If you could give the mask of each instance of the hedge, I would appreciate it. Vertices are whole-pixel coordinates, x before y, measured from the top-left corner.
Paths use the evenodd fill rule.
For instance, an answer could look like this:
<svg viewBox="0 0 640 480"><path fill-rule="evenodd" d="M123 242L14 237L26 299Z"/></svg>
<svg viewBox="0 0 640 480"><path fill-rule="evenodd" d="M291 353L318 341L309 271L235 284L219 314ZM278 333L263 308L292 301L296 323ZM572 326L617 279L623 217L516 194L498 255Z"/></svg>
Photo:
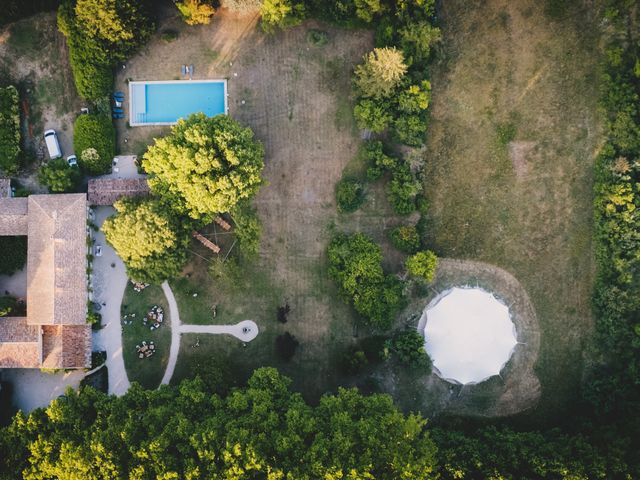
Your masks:
<svg viewBox="0 0 640 480"><path fill-rule="evenodd" d="M20 126L19 97L17 89L13 86L9 86L4 88L0 88L0 170L7 174L14 174L18 169L21 150L20 147Z"/></svg>
<svg viewBox="0 0 640 480"><path fill-rule="evenodd" d="M76 120L74 126L74 149L78 158L78 162L82 169L91 175L97 175L109 172L115 152L115 129L110 118L104 115L81 115Z"/></svg>

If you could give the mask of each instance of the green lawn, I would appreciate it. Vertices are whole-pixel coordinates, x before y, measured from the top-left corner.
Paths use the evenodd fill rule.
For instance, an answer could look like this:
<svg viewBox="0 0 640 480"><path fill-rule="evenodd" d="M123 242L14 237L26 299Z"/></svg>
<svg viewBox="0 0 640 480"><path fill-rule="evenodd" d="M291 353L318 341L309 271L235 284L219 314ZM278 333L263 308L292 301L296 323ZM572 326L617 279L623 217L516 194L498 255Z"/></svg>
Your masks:
<svg viewBox="0 0 640 480"><path fill-rule="evenodd" d="M170 319L166 301L164 294L159 286L149 286L141 292L135 292L130 282L126 288L121 309L121 315L136 313L132 324L123 326L123 353L126 370L130 381L139 383L146 388L150 389L158 387L164 373L168 360L171 340ZM153 331L143 324L143 319L153 305L161 306L165 313L165 318L161 327ZM139 359L135 347L143 341L153 341L156 346L156 354L148 358Z"/></svg>

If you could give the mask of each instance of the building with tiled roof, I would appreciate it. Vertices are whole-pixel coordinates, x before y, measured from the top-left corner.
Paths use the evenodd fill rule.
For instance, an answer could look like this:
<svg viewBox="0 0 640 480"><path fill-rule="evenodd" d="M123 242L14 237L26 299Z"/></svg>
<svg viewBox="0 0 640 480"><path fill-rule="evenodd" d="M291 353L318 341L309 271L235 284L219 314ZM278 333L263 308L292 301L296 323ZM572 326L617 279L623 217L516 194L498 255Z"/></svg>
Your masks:
<svg viewBox="0 0 640 480"><path fill-rule="evenodd" d="M86 322L87 312L86 257L87 253L86 238L87 201L85 194L67 194L63 195L33 195L27 198L0 198L0 235L11 236L27 235L27 317L0 317L0 368L44 368L61 369L90 367L91 357L91 327Z"/></svg>
<svg viewBox="0 0 640 480"><path fill-rule="evenodd" d="M90 205L95 205L99 206L112 205L118 200L124 197L132 197L145 196L149 194L149 187L146 178L95 178L88 181L88 201Z"/></svg>

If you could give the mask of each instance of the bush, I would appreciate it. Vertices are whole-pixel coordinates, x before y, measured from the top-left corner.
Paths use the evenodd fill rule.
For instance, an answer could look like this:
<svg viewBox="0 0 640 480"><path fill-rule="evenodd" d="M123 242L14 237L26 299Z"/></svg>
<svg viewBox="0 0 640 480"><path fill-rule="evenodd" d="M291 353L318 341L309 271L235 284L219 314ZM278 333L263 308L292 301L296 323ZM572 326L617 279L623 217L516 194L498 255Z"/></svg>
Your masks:
<svg viewBox="0 0 640 480"><path fill-rule="evenodd" d="M24 267L27 259L27 236L0 236L0 259L0 275L11 275ZM6 252L11 252L10 256Z"/></svg>
<svg viewBox="0 0 640 480"><path fill-rule="evenodd" d="M364 200L364 189L361 183L354 179L341 179L336 186L336 196L338 211L343 213L352 212L358 209L362 204Z"/></svg>
<svg viewBox="0 0 640 480"><path fill-rule="evenodd" d="M390 232L389 237L394 247L403 252L411 254L416 253L420 248L420 238L416 226L412 225L404 225L396 227Z"/></svg>
<svg viewBox="0 0 640 480"><path fill-rule="evenodd" d="M423 145L426 137L427 127L426 119L421 116L413 114L404 114L396 118L393 124L393 129L392 133L393 137L396 142L410 146L417 147Z"/></svg>
<svg viewBox="0 0 640 480"><path fill-rule="evenodd" d="M75 151L78 156L78 162L82 169L91 175L98 175L110 172L113 159L115 155L115 129L110 118L103 115L92 115L86 114L78 117L74 124L74 147Z"/></svg>
<svg viewBox="0 0 640 480"><path fill-rule="evenodd" d="M395 277L384 274L382 267L382 256L380 248L362 233L350 235L338 235L333 238L328 248L329 268L329 275L336 280L343 294L352 301L355 309L371 326L378 328L388 328L404 303L402 283Z"/></svg>
<svg viewBox="0 0 640 480"><path fill-rule="evenodd" d="M425 341L422 335L416 330L407 330L397 334L391 339L387 341L386 346L393 355L402 364L414 368L428 368L430 373L431 367L431 361L425 349Z"/></svg>
<svg viewBox="0 0 640 480"><path fill-rule="evenodd" d="M299 343L294 336L287 332L285 333L276 337L275 343L276 353L280 359L286 362L290 361L294 355L299 345Z"/></svg>
<svg viewBox="0 0 640 480"><path fill-rule="evenodd" d="M328 34L324 31L312 29L307 33L307 41L315 46L325 46L328 42Z"/></svg>
<svg viewBox="0 0 640 480"><path fill-rule="evenodd" d="M351 374L356 374L361 372L367 367L369 363L364 351L357 347L350 347L345 353L342 357L340 363L341 369L345 372Z"/></svg>
<svg viewBox="0 0 640 480"><path fill-rule="evenodd" d="M261 17L261 26L263 30L268 33L272 33L276 30L298 25L302 22L306 15L305 4L292 0L264 0L260 11Z"/></svg>
<svg viewBox="0 0 640 480"><path fill-rule="evenodd" d="M80 172L78 168L69 166L64 158L58 158L48 162L41 167L38 173L38 181L42 184L48 187L50 192L54 193L71 192L76 189L81 178Z"/></svg>
<svg viewBox="0 0 640 480"><path fill-rule="evenodd" d="M397 162L392 171L392 177L387 190L388 198L395 212L399 214L406 215L412 212L416 209L416 197L422 190L422 185L419 180L415 178L407 164L403 163Z"/></svg>
<svg viewBox="0 0 640 480"><path fill-rule="evenodd" d="M175 30L169 29L165 29L167 30L162 31L161 36L162 40L166 42L166 43L170 43L176 40L179 36L179 32Z"/></svg>
<svg viewBox="0 0 640 480"><path fill-rule="evenodd" d="M176 1L175 4L182 18L188 25L209 24L215 12L215 8L206 0L205 1L199 0L183 0L181 1ZM177 31L175 37L171 37L169 41L174 40L177 36ZM165 39L165 35L163 32L163 39Z"/></svg>
<svg viewBox="0 0 640 480"><path fill-rule="evenodd" d="M384 151L384 147L381 141L368 140L364 143L362 149L362 154L368 167L367 172L367 176L368 180L373 181L377 180L382 177L385 171L391 170L396 167L397 159L388 155Z"/></svg>
<svg viewBox="0 0 640 480"><path fill-rule="evenodd" d="M242 254L248 257L255 257L259 251L262 229L262 225L257 215L256 209L250 203L245 201L235 206L231 213L235 226L234 233L239 245L240 250Z"/></svg>
<svg viewBox="0 0 640 480"><path fill-rule="evenodd" d="M19 97L17 89L13 86L9 86L4 88L0 88L0 172L10 175L16 173L19 167L19 163L21 151L20 146L20 124Z"/></svg>
<svg viewBox="0 0 640 480"><path fill-rule="evenodd" d="M406 261L406 267L410 275L411 275L429 283L433 280L437 266L437 256L432 251L426 250L417 253L409 257Z"/></svg>
<svg viewBox="0 0 640 480"><path fill-rule="evenodd" d="M363 99L358 102L354 108L354 115L358 128L365 130L369 130L374 133L381 133L387 128L392 120L392 117L388 110L387 106L382 102L370 99Z"/></svg>
<svg viewBox="0 0 640 480"><path fill-rule="evenodd" d="M16 311L18 306L17 298L10 296L0 296L0 317L14 316L18 315Z"/></svg>

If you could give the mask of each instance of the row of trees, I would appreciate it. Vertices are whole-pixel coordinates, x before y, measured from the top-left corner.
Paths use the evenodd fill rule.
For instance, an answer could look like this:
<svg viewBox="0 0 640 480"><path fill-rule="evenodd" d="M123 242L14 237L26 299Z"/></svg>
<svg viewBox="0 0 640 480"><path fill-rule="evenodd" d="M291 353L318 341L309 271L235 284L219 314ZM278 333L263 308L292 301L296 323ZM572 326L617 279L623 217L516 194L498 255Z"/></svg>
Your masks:
<svg viewBox="0 0 640 480"><path fill-rule="evenodd" d="M142 166L149 175L149 185L153 196L145 199L125 200L116 203L117 214L106 221L103 226L106 238L126 264L130 278L155 284L176 276L187 261L187 248L192 230L212 222L216 215L230 211L234 219L236 236L244 254L256 254L261 230L259 222L250 202L262 183L261 173L264 166L264 148L253 136L253 132L227 116L208 117L199 113L178 122L168 136L156 140L143 156Z"/></svg>
<svg viewBox="0 0 640 480"><path fill-rule="evenodd" d="M67 39L71 67L78 93L87 100L96 100L106 96L111 92L113 84L113 68L117 63L125 60L149 39L154 30L154 25L151 19L150 10L145 0L135 0L123 2L116 2L109 0L63 0L58 10L58 27Z"/></svg>
<svg viewBox="0 0 640 480"><path fill-rule="evenodd" d="M429 429L420 415L400 413L387 395L362 396L356 389L341 389L335 394L324 395L315 407L307 404L300 394L290 391L290 381L270 367L254 371L246 387L227 390L222 375L208 375L206 382L198 378L155 390L145 390L135 383L122 397L108 396L86 386L77 393L71 390L44 409L35 410L28 417L18 412L9 426L0 430L0 479L84 478L88 480L138 478L239 479L347 479L410 480L483 478L502 479L595 479L636 478L636 473L623 456L627 446L617 438L603 437L597 442L584 435L566 435L555 429L544 434L489 427L476 436L445 427Z"/></svg>
<svg viewBox="0 0 640 480"><path fill-rule="evenodd" d="M123 397L107 396L91 388L84 388L78 393L69 390L65 397L53 401L49 408L37 410L27 417L19 413L9 427L0 431L0 478L40 479L45 478L125 479L178 478L274 479L425 479L436 478L435 463L436 448L426 429L426 421L417 414L402 415L386 395L361 396L356 389L340 389L337 394L323 396L315 407L308 405L299 394L289 390L290 381L270 367L255 371L245 388L236 389L225 395L215 393L217 385L208 385L199 379L183 382L178 386L164 386L157 390L147 391L135 384Z"/></svg>
<svg viewBox="0 0 640 480"><path fill-rule="evenodd" d="M640 249L640 219L636 213L640 203L640 164L640 54L638 39L638 15L630 6L609 9L604 20L617 30L606 49L601 101L606 114L607 143L603 146L597 159L595 192L596 256L598 271L594 295L602 362L588 386L586 395L601 411L618 417L623 412L635 412L640 406L640 258L637 253ZM640 431L640 424L634 422L636 433Z"/></svg>

